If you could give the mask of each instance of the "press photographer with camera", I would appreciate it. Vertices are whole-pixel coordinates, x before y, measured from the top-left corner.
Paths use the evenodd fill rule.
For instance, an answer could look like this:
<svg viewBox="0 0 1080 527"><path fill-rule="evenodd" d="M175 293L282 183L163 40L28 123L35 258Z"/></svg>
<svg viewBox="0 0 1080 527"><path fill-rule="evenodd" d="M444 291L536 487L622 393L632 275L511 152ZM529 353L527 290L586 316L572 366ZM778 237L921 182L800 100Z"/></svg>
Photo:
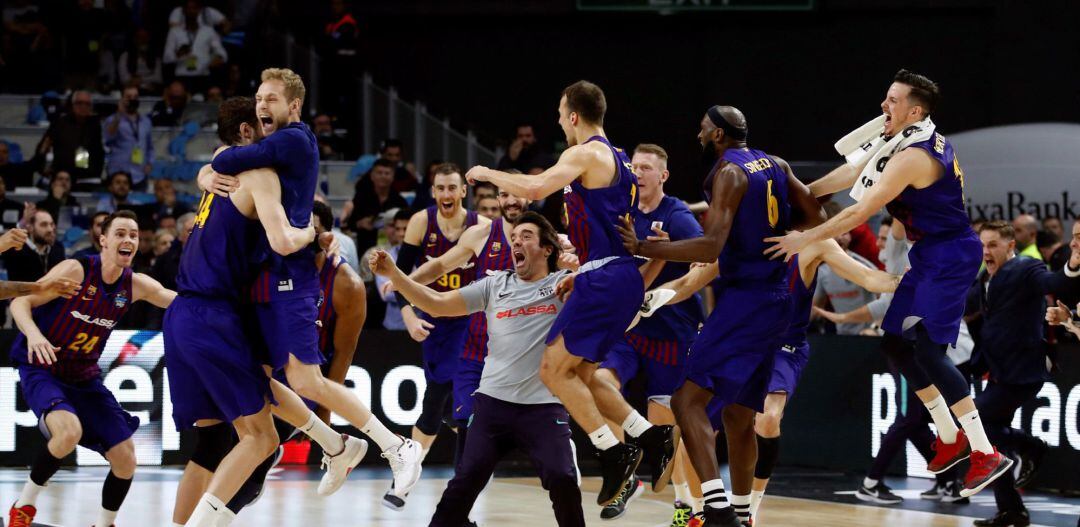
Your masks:
<svg viewBox="0 0 1080 527"><path fill-rule="evenodd" d="M139 92L137 87L129 86L124 90L116 112L104 121L104 144L107 149L106 160L106 173L126 172L131 175L132 190L145 191L154 158L154 151L152 135L152 124L148 115L139 113Z"/></svg>

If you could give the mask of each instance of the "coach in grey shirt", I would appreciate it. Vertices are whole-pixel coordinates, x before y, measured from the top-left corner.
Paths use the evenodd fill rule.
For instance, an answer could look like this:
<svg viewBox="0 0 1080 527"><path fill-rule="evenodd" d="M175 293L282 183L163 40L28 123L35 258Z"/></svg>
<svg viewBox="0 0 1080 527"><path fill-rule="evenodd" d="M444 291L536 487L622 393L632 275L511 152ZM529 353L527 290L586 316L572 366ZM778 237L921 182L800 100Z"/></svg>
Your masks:
<svg viewBox="0 0 1080 527"><path fill-rule="evenodd" d="M560 249L556 232L548 221L535 212L526 212L515 223L510 239L515 270L496 273L455 291L437 292L412 280L398 269L384 251L375 251L369 262L374 272L391 280L397 290L413 305L436 317L455 317L484 311L488 325L488 352L479 386L474 395L474 411L466 436L464 452L431 520L431 527L459 527L466 524L472 505L490 478L498 461L515 447L521 447L529 455L552 502L556 521L561 526L584 526L568 413L540 380L539 371L547 334L564 303L558 296L560 282L571 275L570 271L555 271Z"/></svg>

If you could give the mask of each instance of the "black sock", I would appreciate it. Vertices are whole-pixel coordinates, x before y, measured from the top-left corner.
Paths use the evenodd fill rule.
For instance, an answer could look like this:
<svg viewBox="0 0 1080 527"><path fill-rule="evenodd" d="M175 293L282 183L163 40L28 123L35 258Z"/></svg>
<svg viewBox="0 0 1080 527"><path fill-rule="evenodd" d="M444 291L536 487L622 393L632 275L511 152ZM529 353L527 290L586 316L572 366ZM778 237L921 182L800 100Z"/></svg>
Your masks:
<svg viewBox="0 0 1080 527"><path fill-rule="evenodd" d="M30 478L37 486L44 486L59 469L62 461L62 459L54 457L47 448L43 448L35 459L31 467Z"/></svg>
<svg viewBox="0 0 1080 527"><path fill-rule="evenodd" d="M760 479L770 479L778 458L780 437L768 438L757 435L758 456L754 477Z"/></svg>
<svg viewBox="0 0 1080 527"><path fill-rule="evenodd" d="M231 500L227 504L227 508L235 514L239 513L241 509L247 506L257 498L265 484L265 480L276 456L276 451L270 456L254 470L250 477L247 479Z"/></svg>
<svg viewBox="0 0 1080 527"><path fill-rule="evenodd" d="M106 478L102 488L102 507L107 510L112 511L118 511L130 489L132 482L132 478L124 479L117 476L110 470Z"/></svg>

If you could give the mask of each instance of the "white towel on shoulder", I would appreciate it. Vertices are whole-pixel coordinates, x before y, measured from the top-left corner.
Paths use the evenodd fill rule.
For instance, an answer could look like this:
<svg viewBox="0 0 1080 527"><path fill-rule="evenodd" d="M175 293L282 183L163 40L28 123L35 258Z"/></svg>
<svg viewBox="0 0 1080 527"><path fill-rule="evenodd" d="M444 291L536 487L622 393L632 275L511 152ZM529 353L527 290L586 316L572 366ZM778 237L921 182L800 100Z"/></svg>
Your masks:
<svg viewBox="0 0 1080 527"><path fill-rule="evenodd" d="M847 163L856 167L869 159L850 192L850 196L857 201L861 200L866 190L874 185L880 178L888 158L912 144L927 140L933 136L936 127L929 117L907 127L899 134L890 138L884 135L885 115L883 114L868 122L846 135L834 144L836 151L845 157Z"/></svg>

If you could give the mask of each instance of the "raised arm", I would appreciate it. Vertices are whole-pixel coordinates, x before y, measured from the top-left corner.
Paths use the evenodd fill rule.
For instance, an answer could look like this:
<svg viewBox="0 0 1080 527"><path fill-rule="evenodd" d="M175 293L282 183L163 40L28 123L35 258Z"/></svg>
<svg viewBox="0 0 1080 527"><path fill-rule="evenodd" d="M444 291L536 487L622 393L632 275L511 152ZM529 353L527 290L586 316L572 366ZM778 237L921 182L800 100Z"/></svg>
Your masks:
<svg viewBox="0 0 1080 527"><path fill-rule="evenodd" d="M865 162L858 167L845 163L830 172L825 176L813 182L809 185L809 189L815 197L823 197L852 187L865 166Z"/></svg>
<svg viewBox="0 0 1080 527"><path fill-rule="evenodd" d="M713 185L713 200L710 206L703 237L674 241L638 241L632 226L624 218L624 224L619 228L625 246L632 254L672 261L709 263L717 260L728 238L734 217L748 186L748 178L736 165L726 163L716 174Z"/></svg>
<svg viewBox="0 0 1080 527"><path fill-rule="evenodd" d="M830 239L814 243L812 246L807 247L801 255L813 250L818 251L818 257L832 269L839 276L862 287L870 292L879 293L890 293L894 292L899 283L901 277L865 266L853 258L843 250L835 240Z"/></svg>
<svg viewBox="0 0 1080 527"><path fill-rule="evenodd" d="M286 143L290 141L303 139L294 136L295 130L286 129L278 131L252 145L228 147L215 156L212 162L212 167L215 172L228 175L237 175L243 172L260 168L272 167L277 164L288 151Z"/></svg>
<svg viewBox="0 0 1080 527"><path fill-rule="evenodd" d="M165 288L159 281L147 275L140 273L134 273L132 277L133 297L133 301L144 300L160 308L164 309L169 306L177 294L175 291Z"/></svg>
<svg viewBox="0 0 1080 527"><path fill-rule="evenodd" d="M455 246L434 260L429 260L412 272L409 276L419 284L429 284L451 271L466 265L471 258L478 255L482 250L491 229L491 222L484 224L478 224L466 229Z"/></svg>
<svg viewBox="0 0 1080 527"><path fill-rule="evenodd" d="M382 250L375 250L369 260L369 265L375 274L389 278L395 285L397 291L409 302L415 305L430 315L437 317L448 317L463 316L469 314L464 298L458 291L438 292L413 280L403 273L394 263L389 254Z"/></svg>
<svg viewBox="0 0 1080 527"><path fill-rule="evenodd" d="M775 156L771 156L777 165L788 174L788 200L795 215L791 224L798 229L813 228L825 222L827 218L825 213L820 204L809 188L796 178L789 164L784 160Z"/></svg>
<svg viewBox="0 0 1080 527"><path fill-rule="evenodd" d="M304 248L314 240L315 232L311 223L304 229L293 227L290 223L281 202L281 187L277 176L272 170L260 169L245 172L240 175L241 185L250 192L255 206L257 216L265 231L272 250L276 253L285 256Z"/></svg>
<svg viewBox="0 0 1080 527"><path fill-rule="evenodd" d="M1076 251L1071 251L1070 259L1066 263L1066 268L1055 272L1048 270L1041 261L1036 264L1031 264L1028 272L1027 281L1043 294L1049 294L1059 297L1066 297L1080 288L1080 277L1071 277L1066 274L1066 270L1075 275L1080 269L1080 254Z"/></svg>
<svg viewBox="0 0 1080 527"><path fill-rule="evenodd" d="M540 200L564 188L586 172L592 163L596 162L596 152L588 145L576 145L565 150L555 165L538 175L512 174L480 166L472 167L465 176L471 184L481 181L487 181L495 184L499 189L504 190L513 195L533 200Z"/></svg>

